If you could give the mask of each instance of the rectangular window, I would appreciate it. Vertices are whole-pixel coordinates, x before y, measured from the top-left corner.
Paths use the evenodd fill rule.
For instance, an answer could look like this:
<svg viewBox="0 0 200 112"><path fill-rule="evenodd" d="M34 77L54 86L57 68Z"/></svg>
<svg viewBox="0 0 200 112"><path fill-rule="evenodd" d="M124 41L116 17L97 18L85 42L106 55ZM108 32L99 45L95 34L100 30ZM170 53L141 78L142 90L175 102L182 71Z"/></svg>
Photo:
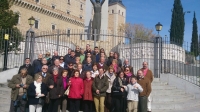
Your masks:
<svg viewBox="0 0 200 112"><path fill-rule="evenodd" d="M83 5L81 3L80 10L83 10Z"/></svg>
<svg viewBox="0 0 200 112"><path fill-rule="evenodd" d="M80 16L80 19L82 19L82 16Z"/></svg>
<svg viewBox="0 0 200 112"><path fill-rule="evenodd" d="M71 11L67 10L67 14L70 14L70 12Z"/></svg>
<svg viewBox="0 0 200 112"><path fill-rule="evenodd" d="M122 11L122 15L123 17L123 13Z"/></svg>
<svg viewBox="0 0 200 112"><path fill-rule="evenodd" d="M39 27L39 21L37 20L35 20L35 28L38 29Z"/></svg>
<svg viewBox="0 0 200 112"><path fill-rule="evenodd" d="M52 26L52 30L55 30L56 29L56 25L53 24Z"/></svg>
<svg viewBox="0 0 200 112"><path fill-rule="evenodd" d="M67 37L70 37L70 29L67 29Z"/></svg>
<svg viewBox="0 0 200 112"><path fill-rule="evenodd" d="M71 0L67 0L69 5L71 4L70 1Z"/></svg>
<svg viewBox="0 0 200 112"><path fill-rule="evenodd" d="M54 5L52 5L52 9L55 9L56 6Z"/></svg>
<svg viewBox="0 0 200 112"><path fill-rule="evenodd" d="M112 10L112 13L114 13L114 10Z"/></svg>
<svg viewBox="0 0 200 112"><path fill-rule="evenodd" d="M34 1L38 3L39 1L40 0L36 0Z"/></svg>

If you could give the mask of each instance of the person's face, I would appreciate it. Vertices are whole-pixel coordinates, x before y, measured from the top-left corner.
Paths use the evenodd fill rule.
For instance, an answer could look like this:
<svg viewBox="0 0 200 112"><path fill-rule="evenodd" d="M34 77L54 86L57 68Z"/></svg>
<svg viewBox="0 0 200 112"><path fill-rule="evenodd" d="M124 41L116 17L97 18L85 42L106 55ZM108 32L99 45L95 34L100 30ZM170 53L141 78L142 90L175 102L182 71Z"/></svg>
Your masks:
<svg viewBox="0 0 200 112"><path fill-rule="evenodd" d="M114 61L112 61L112 65L116 65L116 62Z"/></svg>
<svg viewBox="0 0 200 112"><path fill-rule="evenodd" d="M127 60L125 60L125 65L128 65L129 63L129 61Z"/></svg>
<svg viewBox="0 0 200 112"><path fill-rule="evenodd" d="M131 78L131 83L133 84L137 82L138 81L134 78Z"/></svg>
<svg viewBox="0 0 200 112"><path fill-rule="evenodd" d="M42 59L42 64L47 64L47 59L45 58Z"/></svg>
<svg viewBox="0 0 200 112"><path fill-rule="evenodd" d="M64 58L62 57L61 56L59 60L61 64L62 63L64 62Z"/></svg>
<svg viewBox="0 0 200 112"><path fill-rule="evenodd" d="M143 68L145 69L148 68L148 65L145 61L143 64Z"/></svg>
<svg viewBox="0 0 200 112"><path fill-rule="evenodd" d="M25 62L25 64L28 64L26 65L30 64L30 59L26 59Z"/></svg>
<svg viewBox="0 0 200 112"><path fill-rule="evenodd" d="M143 77L143 72L142 71L138 71L137 74L138 77L141 78Z"/></svg>
<svg viewBox="0 0 200 112"><path fill-rule="evenodd" d="M77 70L81 70L82 69L82 65L80 63L77 68L79 69Z"/></svg>
<svg viewBox="0 0 200 112"><path fill-rule="evenodd" d="M64 77L67 77L68 73L69 72L65 72L61 75Z"/></svg>
<svg viewBox="0 0 200 112"><path fill-rule="evenodd" d="M37 80L38 83L41 83L42 81L42 77L40 75L39 78Z"/></svg>
<svg viewBox="0 0 200 112"><path fill-rule="evenodd" d="M27 71L28 70L22 69L21 72L22 76L26 75Z"/></svg>
<svg viewBox="0 0 200 112"><path fill-rule="evenodd" d="M82 48L80 52L82 53L80 54L84 54L84 50Z"/></svg>
<svg viewBox="0 0 200 112"><path fill-rule="evenodd" d="M53 75L58 75L58 71L56 70L54 70L53 73Z"/></svg>
<svg viewBox="0 0 200 112"><path fill-rule="evenodd" d="M99 75L102 75L104 73L103 69L99 69Z"/></svg>
<svg viewBox="0 0 200 112"><path fill-rule="evenodd" d="M117 60L118 56L116 53L115 54L114 52L114 56Z"/></svg>
<svg viewBox="0 0 200 112"><path fill-rule="evenodd" d="M46 73L48 69L48 66L43 66L42 68L42 72Z"/></svg>
<svg viewBox="0 0 200 112"><path fill-rule="evenodd" d="M90 48L90 46L88 45L86 45L86 49L89 50Z"/></svg>
<svg viewBox="0 0 200 112"><path fill-rule="evenodd" d="M58 52L56 50L54 53L54 56L58 56Z"/></svg>
<svg viewBox="0 0 200 112"><path fill-rule="evenodd" d="M69 64L68 66L71 70L73 68L73 64Z"/></svg>
<svg viewBox="0 0 200 112"><path fill-rule="evenodd" d="M55 66L59 66L60 65L60 61L56 59L54 62Z"/></svg>
<svg viewBox="0 0 200 112"><path fill-rule="evenodd" d="M78 45L76 48L76 51L80 51L80 47Z"/></svg>
<svg viewBox="0 0 200 112"><path fill-rule="evenodd" d="M87 57L91 57L91 53L87 53Z"/></svg>
<svg viewBox="0 0 200 112"><path fill-rule="evenodd" d="M95 71L97 70L97 66L95 64L93 67L94 72Z"/></svg>
<svg viewBox="0 0 200 112"><path fill-rule="evenodd" d="M80 63L80 59L76 59L76 64Z"/></svg>
<svg viewBox="0 0 200 112"><path fill-rule="evenodd" d="M74 57L75 56L75 52L71 52L71 56Z"/></svg>
<svg viewBox="0 0 200 112"><path fill-rule="evenodd" d="M100 58L100 62L103 63L105 62L105 59L104 58Z"/></svg>
<svg viewBox="0 0 200 112"><path fill-rule="evenodd" d="M87 71L86 76L88 79L91 78L91 74L92 73L88 72Z"/></svg>
<svg viewBox="0 0 200 112"><path fill-rule="evenodd" d="M92 62L91 58L87 58L87 63L91 63Z"/></svg>
<svg viewBox="0 0 200 112"><path fill-rule="evenodd" d="M124 73L122 71L119 75L120 78L123 78L124 77Z"/></svg>
<svg viewBox="0 0 200 112"><path fill-rule="evenodd" d="M100 54L101 57L105 57L105 54L103 53Z"/></svg>
<svg viewBox="0 0 200 112"><path fill-rule="evenodd" d="M79 77L79 72L75 72L74 76L77 77Z"/></svg>
<svg viewBox="0 0 200 112"><path fill-rule="evenodd" d="M43 57L42 53L41 55L40 53L38 56L38 59L42 59Z"/></svg>
<svg viewBox="0 0 200 112"><path fill-rule="evenodd" d="M96 48L94 49L95 53L98 53L100 51L98 50L100 49Z"/></svg>
<svg viewBox="0 0 200 112"><path fill-rule="evenodd" d="M113 74L112 73L115 71L113 69L109 69L109 73Z"/></svg>
<svg viewBox="0 0 200 112"><path fill-rule="evenodd" d="M72 53L71 52L71 49L68 49L68 54Z"/></svg>
<svg viewBox="0 0 200 112"><path fill-rule="evenodd" d="M99 50L102 52L105 52L104 49Z"/></svg>
<svg viewBox="0 0 200 112"><path fill-rule="evenodd" d="M113 52L109 52L111 53L109 54L111 57L115 55L114 54Z"/></svg>
<svg viewBox="0 0 200 112"><path fill-rule="evenodd" d="M127 67L125 70L126 73L129 73L130 71L129 67L128 69Z"/></svg>

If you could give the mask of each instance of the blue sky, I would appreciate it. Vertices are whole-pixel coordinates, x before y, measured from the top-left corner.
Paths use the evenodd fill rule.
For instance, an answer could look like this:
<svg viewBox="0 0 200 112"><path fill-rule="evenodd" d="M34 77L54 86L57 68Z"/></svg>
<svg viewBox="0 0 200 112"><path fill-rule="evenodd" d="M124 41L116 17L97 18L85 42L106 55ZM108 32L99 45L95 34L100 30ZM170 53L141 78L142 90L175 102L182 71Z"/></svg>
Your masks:
<svg viewBox="0 0 200 112"><path fill-rule="evenodd" d="M163 25L163 28L161 32L160 30L160 34L163 38L166 34L169 38L169 31L171 23L171 18L172 14L171 9L173 9L173 6L174 0L122 0L127 9L126 22L129 22L135 24L141 23L142 24L146 27L155 29L155 25L159 22ZM184 39L185 41L190 43L191 42L192 32L192 23L194 12L195 10L196 14L198 28L198 32L200 35L200 0L181 0L184 11L191 11L191 13L186 13L185 16L185 28ZM156 30L155 33L157 34Z"/></svg>

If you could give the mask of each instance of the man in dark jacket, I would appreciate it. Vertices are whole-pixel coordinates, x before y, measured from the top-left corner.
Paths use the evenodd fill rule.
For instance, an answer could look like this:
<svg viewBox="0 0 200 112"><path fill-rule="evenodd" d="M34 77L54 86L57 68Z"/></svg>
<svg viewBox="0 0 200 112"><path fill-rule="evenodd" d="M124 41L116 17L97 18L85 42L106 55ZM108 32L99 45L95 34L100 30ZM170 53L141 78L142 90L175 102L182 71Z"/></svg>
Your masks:
<svg viewBox="0 0 200 112"><path fill-rule="evenodd" d="M34 74L38 73L38 69L41 69L42 67L42 61L41 63L43 56L42 54L38 54L38 59L35 59L32 64L32 65L34 69Z"/></svg>
<svg viewBox="0 0 200 112"><path fill-rule="evenodd" d="M86 64L83 65L83 71L92 71L93 70L92 65L92 61L90 57L88 57L86 61Z"/></svg>
<svg viewBox="0 0 200 112"><path fill-rule="evenodd" d="M78 46L76 46L75 55L76 57L80 57L81 52L80 51L80 47Z"/></svg>
<svg viewBox="0 0 200 112"><path fill-rule="evenodd" d="M30 76L34 77L34 73L33 68L30 62L30 58L26 58L25 60L25 64L21 66L20 67L18 73L19 74L22 68L26 68L27 70L27 74L32 75Z"/></svg>
<svg viewBox="0 0 200 112"><path fill-rule="evenodd" d="M86 54L85 58L82 63L83 64L87 64L87 58L90 57L92 61L91 63L93 64L96 63L96 59L94 55L93 55L89 52L87 53Z"/></svg>
<svg viewBox="0 0 200 112"><path fill-rule="evenodd" d="M74 72L73 63L69 63L68 66L67 70L68 72L68 77L67 75L68 78L72 77L72 76Z"/></svg>
<svg viewBox="0 0 200 112"><path fill-rule="evenodd" d="M112 63L113 57L114 59L114 52L111 51L109 54L109 56L107 62L107 66L110 66Z"/></svg>
<svg viewBox="0 0 200 112"><path fill-rule="evenodd" d="M96 110L96 112L103 112L104 110L104 104L106 93L107 90L109 86L108 79L105 75L104 73L104 69L103 68L99 68L99 75L96 77L95 78L93 82L92 88L94 97L94 101Z"/></svg>
<svg viewBox="0 0 200 112"><path fill-rule="evenodd" d="M52 61L51 64L52 64L51 67L54 63L55 59L59 59L60 56L58 55L58 51L54 51L54 56L53 54L51 61Z"/></svg>
<svg viewBox="0 0 200 112"><path fill-rule="evenodd" d="M60 66L60 62L59 59L55 59L54 64L54 65L48 68L48 73L52 74L53 72L53 68L56 67L59 69L59 73L58 73L61 77L62 73L62 70L63 72L64 68Z"/></svg>
<svg viewBox="0 0 200 112"><path fill-rule="evenodd" d="M10 112L15 112L16 108L14 105L14 103L15 105L17 100L18 104L18 105L20 109L20 112L25 112L26 102L26 98L24 101L23 96L25 91L25 94L29 86L33 81L33 80L32 76L31 76L27 74L27 69L25 68L23 68L21 69L19 74L13 76L10 82L8 83L8 87L12 89L11 94L11 99Z"/></svg>
<svg viewBox="0 0 200 112"><path fill-rule="evenodd" d="M66 66L70 63L76 64L74 63L76 63L75 58L76 58L75 55L75 51L72 50L70 54L70 56L66 56L64 59Z"/></svg>
<svg viewBox="0 0 200 112"><path fill-rule="evenodd" d="M93 55L95 58L96 63L98 63L100 60L99 48L97 47L95 47L94 50L94 54Z"/></svg>

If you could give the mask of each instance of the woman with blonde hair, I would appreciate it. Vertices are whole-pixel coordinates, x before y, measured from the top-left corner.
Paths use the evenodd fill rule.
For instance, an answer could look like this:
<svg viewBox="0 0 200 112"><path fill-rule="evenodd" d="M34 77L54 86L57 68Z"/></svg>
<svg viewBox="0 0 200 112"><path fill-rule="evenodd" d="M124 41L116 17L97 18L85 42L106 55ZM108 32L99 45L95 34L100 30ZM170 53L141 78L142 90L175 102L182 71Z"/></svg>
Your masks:
<svg viewBox="0 0 200 112"><path fill-rule="evenodd" d="M44 105L45 97L47 94L47 88L46 83L45 85L42 81L42 76L38 74L36 74L35 77L35 81L32 83L30 85L27 92L28 99L29 105L29 112L42 112L42 106Z"/></svg>
<svg viewBox="0 0 200 112"><path fill-rule="evenodd" d="M109 66L112 66L114 70L114 73L117 74L121 71L121 69L118 65L118 63L117 59L113 59L112 62L113 63Z"/></svg>

